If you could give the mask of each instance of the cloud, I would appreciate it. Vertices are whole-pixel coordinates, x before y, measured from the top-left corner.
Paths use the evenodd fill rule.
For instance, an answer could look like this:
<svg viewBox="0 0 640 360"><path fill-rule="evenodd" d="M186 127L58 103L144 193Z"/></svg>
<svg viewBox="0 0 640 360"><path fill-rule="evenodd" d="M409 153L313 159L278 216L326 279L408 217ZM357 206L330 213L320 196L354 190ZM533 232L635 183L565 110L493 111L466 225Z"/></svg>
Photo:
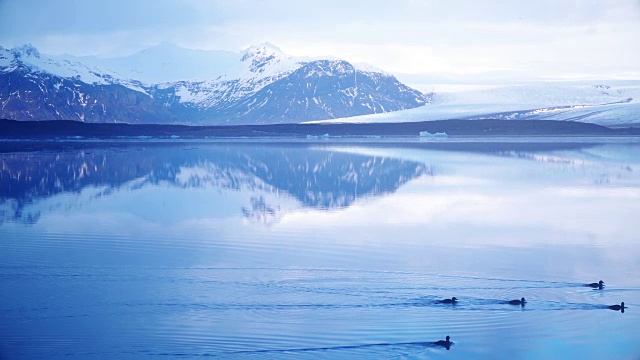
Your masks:
<svg viewBox="0 0 640 360"><path fill-rule="evenodd" d="M127 54L164 41L192 48L238 50L252 44L269 41L296 55L334 55L354 61L368 62L389 71L414 74L443 73L455 75L501 72L522 76L556 77L570 72L604 77L622 73L637 73L640 68L640 48L632 46L640 34L640 0L591 0L518 2L493 0L478 1L458 0L442 1L406 0L391 2L384 0L357 1L249 0L159 0L152 3L144 0L113 0L106 3L74 0L2 0L0 4L0 44L8 46L29 42L48 53L99 54Z"/></svg>
<svg viewBox="0 0 640 360"><path fill-rule="evenodd" d="M55 1L29 0L5 0L0 5L0 13L4 14L0 29L11 34L50 35L71 34L88 34L107 33L128 30L181 26L202 20L202 16L192 6L182 6L180 1L174 0L156 0L152 3L140 0L113 0L106 2L97 2L78 0L59 0Z"/></svg>

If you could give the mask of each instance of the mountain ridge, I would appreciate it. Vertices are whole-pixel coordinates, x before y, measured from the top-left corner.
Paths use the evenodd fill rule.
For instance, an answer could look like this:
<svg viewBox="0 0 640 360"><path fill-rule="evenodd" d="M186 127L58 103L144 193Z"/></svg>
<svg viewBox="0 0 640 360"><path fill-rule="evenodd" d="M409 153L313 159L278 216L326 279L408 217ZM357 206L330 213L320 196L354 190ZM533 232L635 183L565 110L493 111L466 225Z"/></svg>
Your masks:
<svg viewBox="0 0 640 360"><path fill-rule="evenodd" d="M239 53L193 50L170 46L164 44L122 58L102 59L66 55L54 56L42 54L33 46L27 45L11 49L0 48L0 116L20 120L62 119L95 122L222 124L279 123L329 119L339 116L353 116L414 108L428 103L431 97L401 83L391 74L376 71L373 67L355 65L344 60L298 58L289 56L273 45L265 44L250 47ZM357 81L344 82L350 75L368 86L359 89ZM166 72L166 81L157 76ZM123 104L119 103L122 98L131 100ZM329 97L317 97L318 92ZM270 91L261 91L270 86Z"/></svg>

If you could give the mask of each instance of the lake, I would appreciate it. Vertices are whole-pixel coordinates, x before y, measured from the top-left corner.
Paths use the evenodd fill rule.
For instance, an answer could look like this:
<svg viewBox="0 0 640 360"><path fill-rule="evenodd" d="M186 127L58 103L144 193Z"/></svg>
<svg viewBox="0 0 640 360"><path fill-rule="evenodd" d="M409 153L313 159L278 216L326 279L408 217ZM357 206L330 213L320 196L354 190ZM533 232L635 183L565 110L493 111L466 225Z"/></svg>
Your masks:
<svg viewBox="0 0 640 360"><path fill-rule="evenodd" d="M0 180L0 359L333 359L507 358L512 359L638 359L640 352L640 142L637 138L496 139L489 141L465 138L430 142L401 139L236 141L2 142ZM454 344L448 348L433 343L449 335ZM624 301L628 309L622 313L607 308ZM602 279L606 286L595 290L584 285ZM505 303L523 297L528 301L524 307ZM439 300L456 296L458 304L440 304Z"/></svg>

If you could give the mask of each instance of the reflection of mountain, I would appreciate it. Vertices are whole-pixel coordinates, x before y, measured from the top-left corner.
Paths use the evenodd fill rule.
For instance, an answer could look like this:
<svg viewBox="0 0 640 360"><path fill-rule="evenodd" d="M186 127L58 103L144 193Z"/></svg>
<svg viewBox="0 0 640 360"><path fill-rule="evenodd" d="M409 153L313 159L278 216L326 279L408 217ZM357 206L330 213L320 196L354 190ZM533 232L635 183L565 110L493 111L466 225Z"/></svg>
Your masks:
<svg viewBox="0 0 640 360"><path fill-rule="evenodd" d="M149 143L145 148L130 146L96 148L50 153L46 152L5 154L1 157L0 182L0 221L14 220L28 222L38 221L38 214L24 213L25 206L60 193L78 192L87 187L106 187L105 194L135 180L135 186L164 183L187 188L213 187L256 192L261 191L272 193L285 192L297 199L305 206L323 209L348 206L361 196L374 196L392 192L408 181L424 174L431 174L430 168L421 163L391 158L367 156L300 147L285 147L258 145L207 145L197 148L190 148L186 145L155 146ZM263 198L257 196L242 211L247 218L260 218L276 212Z"/></svg>

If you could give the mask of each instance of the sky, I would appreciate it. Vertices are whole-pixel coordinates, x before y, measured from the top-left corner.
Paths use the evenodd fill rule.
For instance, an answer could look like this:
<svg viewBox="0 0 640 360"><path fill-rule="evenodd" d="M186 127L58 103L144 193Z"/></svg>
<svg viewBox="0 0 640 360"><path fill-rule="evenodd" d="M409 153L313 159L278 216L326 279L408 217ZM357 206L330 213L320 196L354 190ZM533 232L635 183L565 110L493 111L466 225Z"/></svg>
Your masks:
<svg viewBox="0 0 640 360"><path fill-rule="evenodd" d="M640 0L538 0L534 1L478 0L355 0L351 1L335 0L312 1L302 0L121 0L99 1L73 0L0 0L0 45L8 48L30 42L43 53L58 54L113 56L126 55L163 42L196 49L220 49L238 51L251 45L266 42L275 44L288 54L304 56L336 56L350 61L368 63L395 74L409 75L426 81L441 80L473 81L487 79L640 79Z"/></svg>

